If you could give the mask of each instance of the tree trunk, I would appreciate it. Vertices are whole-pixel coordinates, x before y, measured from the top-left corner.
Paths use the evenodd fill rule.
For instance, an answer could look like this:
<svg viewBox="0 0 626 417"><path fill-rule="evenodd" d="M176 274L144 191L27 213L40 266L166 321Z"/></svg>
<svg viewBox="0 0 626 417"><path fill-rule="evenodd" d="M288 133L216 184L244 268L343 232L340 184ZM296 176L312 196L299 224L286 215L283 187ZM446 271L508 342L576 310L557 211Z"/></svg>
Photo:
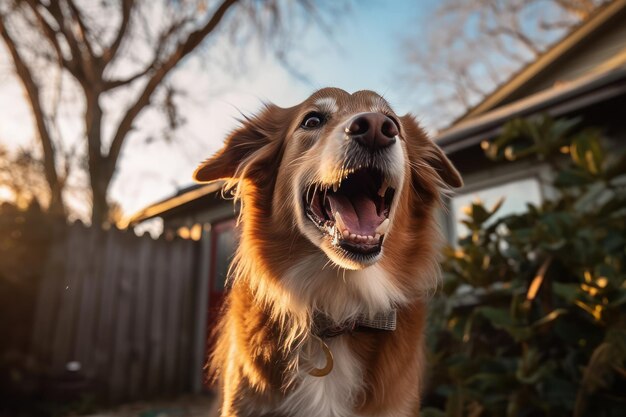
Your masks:
<svg viewBox="0 0 626 417"><path fill-rule="evenodd" d="M48 213L52 216L56 218L66 218L66 211L62 195L62 188L59 183L50 183L48 180L48 185L50 189L50 199L48 209Z"/></svg>
<svg viewBox="0 0 626 417"><path fill-rule="evenodd" d="M91 221L93 226L106 224L107 220L108 220L109 206L107 198L107 194L110 182L102 180L95 183L91 182L92 192L92 206Z"/></svg>
<svg viewBox="0 0 626 417"><path fill-rule="evenodd" d="M103 225L107 220L109 206L108 208L107 194L112 175L109 175L108 162L102 153L102 121L103 113L99 103L100 92L94 83L87 83L83 85L86 99L85 120L85 131L87 139L89 171L90 184L92 195L92 208L91 219L92 225Z"/></svg>

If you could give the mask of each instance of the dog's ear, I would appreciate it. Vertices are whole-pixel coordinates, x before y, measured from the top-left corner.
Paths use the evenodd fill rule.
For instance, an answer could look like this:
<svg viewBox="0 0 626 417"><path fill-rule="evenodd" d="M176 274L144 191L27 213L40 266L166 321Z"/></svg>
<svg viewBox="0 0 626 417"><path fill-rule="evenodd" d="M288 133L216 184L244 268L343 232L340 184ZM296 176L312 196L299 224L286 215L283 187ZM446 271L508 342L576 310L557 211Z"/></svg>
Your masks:
<svg viewBox="0 0 626 417"><path fill-rule="evenodd" d="M260 114L249 118L245 117L242 121L242 125L228 136L222 149L201 164L195 171L193 175L194 180L201 183L224 179L241 179L245 177L251 177L267 175L267 171L258 168L266 163L275 165L277 154L280 150L282 133L279 121L282 109L269 103Z"/></svg>
<svg viewBox="0 0 626 417"><path fill-rule="evenodd" d="M441 149L441 148L428 138L426 134L412 115L408 114L400 118L405 135L410 158L418 158L426 163L433 168L437 176L441 180L448 186L454 188L458 188L462 186L463 182L459 173ZM419 167L419 162L415 165Z"/></svg>
<svg viewBox="0 0 626 417"><path fill-rule="evenodd" d="M446 156L439 146L431 142L432 143L431 152L425 158L435 170L440 178L449 186L453 188L459 188L463 186L463 181L461 176L450 160Z"/></svg>

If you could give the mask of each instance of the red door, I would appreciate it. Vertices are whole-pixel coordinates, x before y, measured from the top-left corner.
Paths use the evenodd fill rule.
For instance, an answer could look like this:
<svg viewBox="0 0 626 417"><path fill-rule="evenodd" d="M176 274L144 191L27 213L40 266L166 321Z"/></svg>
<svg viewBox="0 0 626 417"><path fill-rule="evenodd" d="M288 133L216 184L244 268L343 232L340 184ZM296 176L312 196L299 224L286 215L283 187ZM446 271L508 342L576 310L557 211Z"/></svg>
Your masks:
<svg viewBox="0 0 626 417"><path fill-rule="evenodd" d="M211 233L210 260L208 298L207 327L207 335L211 335L216 324L219 313L223 303L226 289L225 285L229 267L232 261L239 239L239 233L237 228L235 219L230 219L212 224ZM207 337L207 355L212 349L212 337Z"/></svg>
<svg viewBox="0 0 626 417"><path fill-rule="evenodd" d="M238 233L235 227L236 223L235 219L229 219L212 225L211 245L211 250L209 286L209 325L215 322L224 298L225 284L229 267L232 261L238 241Z"/></svg>

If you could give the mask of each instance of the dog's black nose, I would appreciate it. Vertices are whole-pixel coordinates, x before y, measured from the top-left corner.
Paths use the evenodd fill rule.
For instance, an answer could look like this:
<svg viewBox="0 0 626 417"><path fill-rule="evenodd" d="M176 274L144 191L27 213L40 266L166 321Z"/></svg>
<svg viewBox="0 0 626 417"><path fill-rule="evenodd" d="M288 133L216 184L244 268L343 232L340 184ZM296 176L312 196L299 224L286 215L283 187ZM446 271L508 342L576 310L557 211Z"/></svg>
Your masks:
<svg viewBox="0 0 626 417"><path fill-rule="evenodd" d="M393 120L384 114L371 112L360 114L348 122L345 131L348 137L354 140L371 151L374 151L388 147L395 143L396 137L399 133L398 128Z"/></svg>

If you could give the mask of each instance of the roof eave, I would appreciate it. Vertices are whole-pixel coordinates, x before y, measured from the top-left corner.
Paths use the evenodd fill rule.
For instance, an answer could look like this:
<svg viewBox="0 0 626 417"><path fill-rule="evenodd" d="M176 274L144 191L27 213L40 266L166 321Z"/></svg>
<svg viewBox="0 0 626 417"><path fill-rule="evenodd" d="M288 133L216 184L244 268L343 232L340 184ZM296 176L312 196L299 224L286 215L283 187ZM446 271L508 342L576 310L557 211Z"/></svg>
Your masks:
<svg viewBox="0 0 626 417"><path fill-rule="evenodd" d="M130 216L127 220L127 225L131 227L145 221L162 215L174 209L204 196L217 192L223 188L225 181L221 180L217 180L206 184L181 194L161 201L147 207Z"/></svg>
<svg viewBox="0 0 626 417"><path fill-rule="evenodd" d="M453 121L452 126L472 118L480 115L496 106L508 97L521 89L527 83L578 45L587 37L600 28L610 19L622 10L626 8L626 0L614 0L601 8L593 15L574 29L567 35L546 51L534 61L530 63L515 74L506 82L461 116Z"/></svg>
<svg viewBox="0 0 626 417"><path fill-rule="evenodd" d="M548 90L500 108L476 118L459 124L435 137L436 143L449 153L455 152L477 144L484 139L497 135L505 122L511 118L520 117L527 117L533 114L544 112L556 117L569 113L618 96L626 94L626 67L620 67L606 73L586 77L557 90Z"/></svg>

